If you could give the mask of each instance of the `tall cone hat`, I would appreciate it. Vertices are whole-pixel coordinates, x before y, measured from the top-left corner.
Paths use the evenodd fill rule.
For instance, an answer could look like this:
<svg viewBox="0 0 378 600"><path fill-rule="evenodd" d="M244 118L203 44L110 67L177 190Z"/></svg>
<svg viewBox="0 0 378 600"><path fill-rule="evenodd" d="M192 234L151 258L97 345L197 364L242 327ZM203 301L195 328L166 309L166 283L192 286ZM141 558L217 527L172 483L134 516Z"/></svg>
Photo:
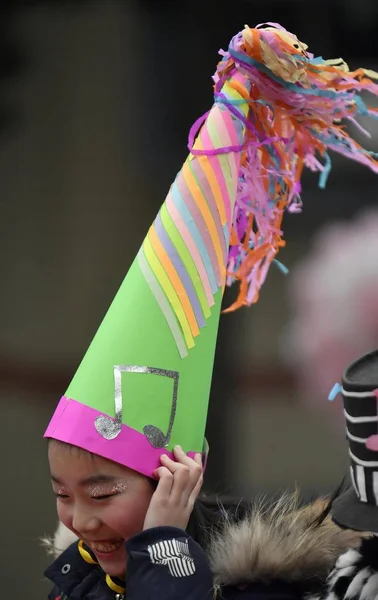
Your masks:
<svg viewBox="0 0 378 600"><path fill-rule="evenodd" d="M255 302L270 266L283 244L281 224L285 209L296 212L301 208L300 181L304 166L321 171L321 186L330 168L329 148L378 170L375 156L358 145L339 124L342 118L353 120L360 114L376 116L375 110L366 106L357 92L366 88L377 95L378 87L371 80L377 74L361 69L351 73L345 63L314 58L297 38L275 23L253 28L247 27L233 38L218 65L214 80L214 104L208 113L194 125L189 137L189 153L120 288L65 394L61 399L44 436L69 443L119 463L151 477L162 453L170 454L177 443L188 453L206 452L205 428L215 349L224 286L237 281L240 285L237 299L228 311Z"/></svg>

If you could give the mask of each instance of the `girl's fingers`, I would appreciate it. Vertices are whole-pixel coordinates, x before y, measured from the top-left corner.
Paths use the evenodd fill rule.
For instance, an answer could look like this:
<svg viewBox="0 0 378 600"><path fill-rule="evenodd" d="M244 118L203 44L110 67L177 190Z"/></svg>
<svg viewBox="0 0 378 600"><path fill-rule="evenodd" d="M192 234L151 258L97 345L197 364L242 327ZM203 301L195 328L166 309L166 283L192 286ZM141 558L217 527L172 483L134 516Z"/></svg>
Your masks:
<svg viewBox="0 0 378 600"><path fill-rule="evenodd" d="M192 466L193 461L194 461L202 467L202 455L199 453L195 454L194 458L190 458L182 449L180 446L176 446L173 451L175 457L177 461L190 467Z"/></svg>
<svg viewBox="0 0 378 600"><path fill-rule="evenodd" d="M184 465L188 467L191 467L193 463L193 459L186 455L180 446L176 446L173 450L173 453L176 460L171 459L168 455L161 455L161 462L170 469L173 473L181 469L181 465Z"/></svg>
<svg viewBox="0 0 378 600"><path fill-rule="evenodd" d="M193 491L199 480L203 474L202 457L202 453L196 453L193 459L187 456L180 447L176 447L174 451L175 457L184 464L188 466L190 471L190 476L187 487L185 500L187 501L189 497Z"/></svg>
<svg viewBox="0 0 378 600"><path fill-rule="evenodd" d="M189 467L182 465L180 469L175 472L174 477L174 482L172 487L171 496L173 502L178 504L182 506L186 506L190 491L188 490L192 489L191 480L191 473Z"/></svg>
<svg viewBox="0 0 378 600"><path fill-rule="evenodd" d="M174 481L173 475L167 467L161 466L155 470L154 475L158 480L158 484L156 490L154 494L155 496L160 498L165 497L169 497L171 493Z"/></svg>
<svg viewBox="0 0 378 600"><path fill-rule="evenodd" d="M188 497L187 501L194 504L194 501L198 496L201 490L203 483L203 477L202 454L195 454L194 461L195 465L192 470L191 486L188 490Z"/></svg>
<svg viewBox="0 0 378 600"><path fill-rule="evenodd" d="M201 453L196 453L194 457L194 461L201 466L201 470L203 468L203 464L202 455Z"/></svg>
<svg viewBox="0 0 378 600"><path fill-rule="evenodd" d="M190 486L191 475L189 466L173 460L164 454L161 458L161 463L172 472L173 482L170 494L170 499L173 504L181 505L186 505L188 494L184 493L187 487Z"/></svg>
<svg viewBox="0 0 378 600"><path fill-rule="evenodd" d="M167 455L163 454L160 458L161 464L163 465L170 470L171 473L175 473L181 467L181 463L177 462L172 459Z"/></svg>
<svg viewBox="0 0 378 600"><path fill-rule="evenodd" d="M192 459L186 456L182 449L176 449L175 454L176 461L165 455L160 457L161 466L155 470L154 475L158 481L158 485L152 497L144 522L144 529L165 525L169 525L185 529L187 525L197 497L202 486L202 463L201 456L197 455Z"/></svg>
<svg viewBox="0 0 378 600"><path fill-rule="evenodd" d="M200 454L193 459L187 456L180 447L175 447L174 454L177 462L173 461L167 457L162 458L162 463L172 470L174 478L171 494L172 501L180 504L186 506L193 492L202 476L202 458ZM202 483L200 483L199 490L202 486Z"/></svg>
<svg viewBox="0 0 378 600"><path fill-rule="evenodd" d="M194 506L195 501L200 493L203 483L203 472L202 472L195 486L192 490L190 494L188 499L188 503L192 506Z"/></svg>

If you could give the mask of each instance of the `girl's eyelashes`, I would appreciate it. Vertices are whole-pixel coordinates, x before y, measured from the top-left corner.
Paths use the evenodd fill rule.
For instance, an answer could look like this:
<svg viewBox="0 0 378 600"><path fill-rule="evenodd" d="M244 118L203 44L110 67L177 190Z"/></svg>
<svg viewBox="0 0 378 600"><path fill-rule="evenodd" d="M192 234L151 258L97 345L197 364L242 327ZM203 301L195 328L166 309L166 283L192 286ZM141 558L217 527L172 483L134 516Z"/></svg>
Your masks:
<svg viewBox="0 0 378 600"><path fill-rule="evenodd" d="M92 495L91 498L95 500L105 500L117 495L118 495L118 492L114 493L112 493L97 495Z"/></svg>

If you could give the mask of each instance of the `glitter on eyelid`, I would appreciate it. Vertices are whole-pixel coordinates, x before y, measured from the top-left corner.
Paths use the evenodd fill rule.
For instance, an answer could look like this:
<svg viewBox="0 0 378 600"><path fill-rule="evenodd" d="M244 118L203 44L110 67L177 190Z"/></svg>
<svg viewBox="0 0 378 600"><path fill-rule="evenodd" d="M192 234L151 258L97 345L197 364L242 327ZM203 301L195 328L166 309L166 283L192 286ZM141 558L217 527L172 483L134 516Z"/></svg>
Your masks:
<svg viewBox="0 0 378 600"><path fill-rule="evenodd" d="M93 496L103 496L116 494L125 491L128 485L124 482L120 482L116 484L109 486L110 485L97 485L90 488L90 491Z"/></svg>

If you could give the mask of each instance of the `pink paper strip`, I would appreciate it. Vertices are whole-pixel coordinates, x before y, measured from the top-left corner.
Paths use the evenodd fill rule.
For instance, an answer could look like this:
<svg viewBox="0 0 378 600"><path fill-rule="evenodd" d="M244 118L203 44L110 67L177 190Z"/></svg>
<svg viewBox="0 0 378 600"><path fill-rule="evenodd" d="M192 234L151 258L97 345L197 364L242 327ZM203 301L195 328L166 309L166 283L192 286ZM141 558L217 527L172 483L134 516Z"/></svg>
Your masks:
<svg viewBox="0 0 378 600"><path fill-rule="evenodd" d="M207 250L213 271L215 275L217 285L220 286L222 282L222 278L219 264L215 250L214 241L209 230L198 205L186 181L182 172L181 171L178 175L176 180L178 189L184 202L191 214L194 222L197 228L200 233Z"/></svg>
<svg viewBox="0 0 378 600"><path fill-rule="evenodd" d="M207 157L212 168L221 192L221 196L225 209L227 221L229 224L231 221L231 210L230 199L227 186L225 180L223 170L217 155ZM205 126L200 133L200 137L203 148L214 148L208 129ZM217 117L217 128L219 132L219 125L222 121L222 117L218 108L218 113L214 110L214 118Z"/></svg>
<svg viewBox="0 0 378 600"><path fill-rule="evenodd" d="M211 287L207 273L200 255L196 246L187 227L175 205L171 196L171 193L169 193L166 200L166 206L171 218L181 235L194 262L203 285L208 302L209 307L214 306L214 300Z"/></svg>
<svg viewBox="0 0 378 600"><path fill-rule="evenodd" d="M236 145L242 143L242 142L241 138L240 140L238 134L236 127L235 120L230 112L225 110L223 115L223 121L226 126L231 144Z"/></svg>
<svg viewBox="0 0 378 600"><path fill-rule="evenodd" d="M225 146L238 143L238 136L235 127L232 122L232 118L231 114L227 111L222 111L222 117L223 117L219 126L219 133L223 143ZM240 164L240 154L234 153L230 153L228 156L229 163L233 181L237 187ZM232 138L230 134L231 129L233 136Z"/></svg>
<svg viewBox="0 0 378 600"><path fill-rule="evenodd" d="M216 201L208 180L204 175L198 160L193 160L190 164L190 168L207 201L215 223L220 241L225 264L227 263L228 251L228 240L226 241L219 211Z"/></svg>
<svg viewBox="0 0 378 600"><path fill-rule="evenodd" d="M173 454L165 448L157 449L151 446L144 434L124 424L118 436L112 440L105 440L97 431L94 425L96 418L105 414L70 398L63 396L60 401L45 433L44 437L58 440L78 447L123 465L154 479L153 473L160 465L160 455L165 454L174 459ZM188 454L192 459L197 452L191 450Z"/></svg>

